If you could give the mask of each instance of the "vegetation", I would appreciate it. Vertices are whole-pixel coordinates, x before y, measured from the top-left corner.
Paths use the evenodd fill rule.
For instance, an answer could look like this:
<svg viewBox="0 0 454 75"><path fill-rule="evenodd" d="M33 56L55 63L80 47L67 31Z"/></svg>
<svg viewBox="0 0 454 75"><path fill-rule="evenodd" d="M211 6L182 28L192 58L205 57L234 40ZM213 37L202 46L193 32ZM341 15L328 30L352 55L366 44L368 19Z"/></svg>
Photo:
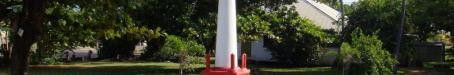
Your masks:
<svg viewBox="0 0 454 75"><path fill-rule="evenodd" d="M181 62L188 60L200 61L199 57L214 49L215 44L216 28L217 0L187 0L181 1L171 0L57 0L0 0L0 29L7 32L11 42L2 47L0 66L5 61L13 61L9 64L12 75L20 75L27 74L28 64L58 64L62 50L67 50L82 46L87 47L100 47L99 56L103 59L117 58L126 59L131 57L137 43L146 41L148 45L140 58L148 59L171 60ZM447 34L454 32L454 26L452 9L454 9L453 0L407 0L408 10L405 21L403 43L395 43L396 37L395 33L399 28L401 12L400 6L401 0L361 0L345 7L348 23L342 30L339 39L335 39L336 32L328 33L318 27L309 20L304 18L300 18L294 7L288 6L299 0L237 0L238 36L240 43L246 44L264 38L266 47L272 52L273 58L290 65L314 66L318 64L321 48L329 44L341 45L336 42L347 41L342 46L344 54L344 58L350 56L355 59L350 68L359 68L359 74L389 74L389 65L395 64L391 59L387 50L392 50L397 44L402 44L399 60L411 62L418 58L415 51L415 44L425 42L437 42L441 41L447 45L452 45L451 35ZM338 9L340 5L339 0L316 0ZM384 62L373 61L364 59L388 60ZM31 50L32 45L36 45L37 50ZM448 59L452 61L452 56L447 55ZM354 31L357 27L363 31Z"/></svg>
<svg viewBox="0 0 454 75"><path fill-rule="evenodd" d="M271 26L270 26L272 34L265 37L265 47L269 49L273 55L273 59L275 59L283 63L294 65L306 65L304 66L313 65L317 65L320 57L320 49L322 48L322 44L332 41L330 37L318 27L309 20L304 18L299 17L294 7L290 8L285 8L276 12L270 13L266 18L266 22L270 22Z"/></svg>
<svg viewBox="0 0 454 75"><path fill-rule="evenodd" d="M193 41L189 40L182 39L181 37L171 35L167 37L165 41L166 41L163 47L158 51L154 57L154 59L164 61L174 60L178 60L180 57L180 55L184 55L196 57L201 57L205 55L205 48L201 45Z"/></svg>
<svg viewBox="0 0 454 75"><path fill-rule="evenodd" d="M368 35L363 33L361 29L357 29L352 33L351 37L352 37L350 41L343 43L341 47L341 53L340 58L343 59L343 63L344 68L342 69L346 69L346 74L353 75L391 75L393 74L392 69L395 64L397 64L397 62L386 49L382 48L383 44L378 38L378 36L374 35Z"/></svg>
<svg viewBox="0 0 454 75"><path fill-rule="evenodd" d="M199 58L203 56L205 51L205 48L201 45L193 41L188 41L176 36L171 35L167 37L165 41L166 41L161 50L157 52L154 56L155 61L156 60L175 61L180 63L180 74L184 74L185 71L194 71L194 68L190 66L192 65L195 64L202 64L200 63L193 63L195 62L199 62L204 60L197 60L197 58Z"/></svg>
<svg viewBox="0 0 454 75"><path fill-rule="evenodd" d="M377 35L380 40L383 41L386 50L394 50L396 45L401 44L399 59L402 65L412 66L408 63L415 63L417 58L415 47L418 44L429 42L431 42L426 40L431 39L433 33L448 32L452 32L454 28L452 28L453 21L446 21L449 20L453 20L452 14L450 9L454 8L452 5L454 1L444 0L433 0L429 1L417 0L407 0L407 8L406 17L404 25L404 30L402 38L402 43L396 43L397 33L399 29L399 25L401 22L401 6L402 0L362 0L354 3L348 8L352 10L345 13L348 17L348 22L344 29L342 30L341 35L351 35L355 28L361 28L365 34L371 34L377 31ZM340 38L348 39L352 36L344 36Z"/></svg>

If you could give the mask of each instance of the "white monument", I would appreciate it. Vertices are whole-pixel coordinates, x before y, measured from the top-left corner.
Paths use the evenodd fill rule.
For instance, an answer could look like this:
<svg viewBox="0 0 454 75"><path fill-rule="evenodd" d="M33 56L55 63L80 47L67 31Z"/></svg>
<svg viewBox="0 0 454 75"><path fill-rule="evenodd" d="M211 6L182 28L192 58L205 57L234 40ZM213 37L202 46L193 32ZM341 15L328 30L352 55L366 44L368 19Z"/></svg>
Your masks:
<svg viewBox="0 0 454 75"><path fill-rule="evenodd" d="M218 16L217 23L217 31L216 42L215 67L231 68L230 67L230 55L232 54L237 55L237 42L236 15L236 11L235 0L219 0ZM235 62L235 67L239 67L236 65L239 63ZM236 57L236 55L234 59L238 59Z"/></svg>
<svg viewBox="0 0 454 75"><path fill-rule="evenodd" d="M250 71L246 67L246 59L247 59L245 55L242 55L242 66L238 68L237 45L237 41L236 20L236 7L235 0L219 0L218 12L217 27L216 45L215 58L215 64L214 68L211 68L210 64L210 54L207 54L206 61L206 69L202 71L201 75L248 75Z"/></svg>

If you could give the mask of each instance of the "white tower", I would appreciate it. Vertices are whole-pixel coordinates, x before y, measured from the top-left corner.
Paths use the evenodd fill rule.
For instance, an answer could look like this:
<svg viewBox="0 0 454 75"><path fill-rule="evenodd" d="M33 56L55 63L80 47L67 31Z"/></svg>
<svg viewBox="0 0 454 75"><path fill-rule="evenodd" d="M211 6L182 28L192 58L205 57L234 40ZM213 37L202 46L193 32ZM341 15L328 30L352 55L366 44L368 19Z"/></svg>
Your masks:
<svg viewBox="0 0 454 75"><path fill-rule="evenodd" d="M237 43L236 14L236 7L235 0L219 0L218 14L217 23L217 33L216 40L215 67L224 68L230 68L231 61L230 59L230 55L234 53L235 57L234 59L237 59ZM232 63L236 66L234 67L238 67L238 62L235 60L236 62Z"/></svg>
<svg viewBox="0 0 454 75"><path fill-rule="evenodd" d="M243 53L241 63L242 61L241 67L238 67L237 42L236 20L236 7L235 0L219 0L218 12L217 25L216 47L215 58L215 65L213 69L210 65L211 64L210 60L210 54L207 54L205 62L206 67L201 73L201 75L249 75L250 71L246 66L248 64L246 63L247 57L245 53L244 55Z"/></svg>

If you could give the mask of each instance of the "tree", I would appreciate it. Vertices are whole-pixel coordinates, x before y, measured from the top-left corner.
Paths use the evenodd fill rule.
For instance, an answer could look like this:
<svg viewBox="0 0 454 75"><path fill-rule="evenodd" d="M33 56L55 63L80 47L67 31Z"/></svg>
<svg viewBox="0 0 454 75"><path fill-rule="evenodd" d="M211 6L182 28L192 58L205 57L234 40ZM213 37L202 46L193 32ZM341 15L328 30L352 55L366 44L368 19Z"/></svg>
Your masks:
<svg viewBox="0 0 454 75"><path fill-rule="evenodd" d="M343 30L345 30L344 34L348 34L350 32L355 28L358 27L364 30L364 32L369 33L373 32L377 30L383 30L378 33L384 43L389 44L384 46L388 49L391 49L394 44L390 42L396 37L393 35L388 35L395 32L399 28L400 20L400 15L401 11L400 6L401 0L394 1L382 0L364 0L357 3L353 5L353 11L347 13L348 19L349 21L347 27ZM430 33L436 32L440 30L450 31L454 28L451 28L452 22L446 20L451 20L453 19L449 10L454 7L449 5L453 1L445 0L434 0L428 1L412 0L408 0L408 5L413 7L406 8L408 9L405 21L404 29L404 34L414 34L419 37L418 41L426 40L430 36L426 36Z"/></svg>
<svg viewBox="0 0 454 75"><path fill-rule="evenodd" d="M275 59L283 63L294 65L298 65L309 66L318 64L319 53L323 43L329 42L331 38L326 35L322 30L309 20L301 18L296 12L294 7L291 8L284 8L276 12L271 13L265 18L268 23L269 21L271 25L270 27L271 35L267 35L264 40L266 49L268 48L272 55L274 60Z"/></svg>
<svg viewBox="0 0 454 75"><path fill-rule="evenodd" d="M453 3L454 1L450 0L432 0L428 1L420 0L407 0L408 4L408 6L414 6L412 7L408 7L408 13L407 13L409 18L413 23L416 27L418 36L421 37L421 40L425 40L432 36L426 36L432 33L437 32L441 30L452 32L454 32L454 25L453 27L454 22L451 20L454 20L453 15L454 15L453 11L449 10L454 8Z"/></svg>
<svg viewBox="0 0 454 75"><path fill-rule="evenodd" d="M247 46L251 44L251 42L261 39L263 39L263 36L269 35L271 34L270 29L270 23L266 21L262 18L268 14L263 10L259 9L256 9L252 11L247 13L248 14L244 13L242 15L238 16L238 21L237 25L239 36L238 34L239 42L240 44L241 42L241 52L247 53L251 53L247 51L250 50L249 46Z"/></svg>
<svg viewBox="0 0 454 75"><path fill-rule="evenodd" d="M429 33L436 33L440 31L452 31L452 22L447 20L453 20L450 9L454 8L452 5L452 1L448 0L432 0L428 1L416 0L407 0L408 4L407 5L412 7L405 8L407 9L405 21L402 42L403 46L401 47L399 52L401 57L406 57L399 61L409 61L415 57L409 57L414 55L414 44L424 42L430 37ZM363 0L352 5L352 11L347 11L346 14L348 17L348 24L343 30L342 35L350 35L354 28L361 28L364 32L369 34L379 30L378 35L383 42L384 46L387 50L393 50L397 44L395 39L397 38L396 33L399 29L399 25L401 21L401 4L402 0L393 1L385 0ZM342 38L350 38L349 36L345 36Z"/></svg>
<svg viewBox="0 0 454 75"><path fill-rule="evenodd" d="M134 11L133 16L134 20L137 20L140 24L149 25L146 27L153 28L160 27L166 34L180 36L193 39L202 44L207 48L207 52L214 49L215 36L216 24L216 13L217 7L212 7L217 5L217 1L209 0L202 0L180 1L156 0L152 1L145 1L143 6ZM245 18L256 18L255 23L260 23L255 25L264 25L255 17L264 16L260 13L250 13L250 10L258 11L262 12L266 9L262 8L262 6L271 11L275 11L280 7L294 3L297 0L239 0L237 4L238 8L237 9L239 13L238 16L244 18L243 20L249 20ZM150 40L148 49L145 55L149 55L152 53L157 51L164 42L161 41L165 39L154 39ZM260 30L260 28L256 28L252 27L254 25L247 26L245 24L246 21L239 21L238 25L245 25L244 27L250 27L252 28L242 28L244 29L249 29L244 31L255 30ZM259 35L265 34L260 31ZM267 28L264 26L257 26L263 28ZM239 40L243 40L241 36ZM257 16L251 16L255 14ZM251 17L244 17L249 16ZM244 34L247 35L248 33ZM254 33L253 34L258 34Z"/></svg>
<svg viewBox="0 0 454 75"><path fill-rule="evenodd" d="M132 25L130 19L128 19L128 13L125 13L126 9L118 9L121 8L132 7L135 5L127 6L129 4L122 4L127 3L126 0L120 0L92 1L64 0L47 1L45 0L25 0L18 3L23 3L23 10L20 15L18 15L19 21L16 28L15 24L11 24L14 34L14 44L12 56L12 66L11 73L14 75L21 75L26 74L27 67L30 47L33 43L39 41L47 43L51 46L50 48L57 46L58 47L68 47L80 45L93 45L95 39L102 38L111 38L120 37L119 34L130 33L121 31L122 30L126 30L129 28L133 28L130 30L134 30L134 27L129 27ZM148 29L147 29L143 32L151 34L145 34L145 36L152 36L158 34ZM42 46L40 50L46 50L47 46ZM69 13L61 11L70 11ZM12 23L15 23L13 19ZM132 31L131 31L133 33L137 31ZM42 38L41 35L45 35ZM112 20L109 19L116 19Z"/></svg>
<svg viewBox="0 0 454 75"><path fill-rule="evenodd" d="M22 22L19 22L17 30L14 31L18 33L14 35L14 40L15 38L12 54L12 61L11 74L14 75L25 75L27 74L28 58L31 45L36 42L39 36L41 35L42 31L45 12L45 6L46 0L24 0L23 3L23 11L20 16L20 21Z"/></svg>
<svg viewBox="0 0 454 75"><path fill-rule="evenodd" d="M399 1L377 0L367 0L363 1L359 1L357 5L353 5L354 7L353 11L350 13L346 13L348 17L348 23L346 27L343 30L342 34L345 35L350 35L352 31L356 28L359 28L363 30L365 34L370 34L376 31L380 31L379 32L378 34L380 38L385 44L385 48L388 50L392 50L396 44L392 42L394 42L397 34L395 35L391 35L389 34L394 34L398 31L398 27L400 23L400 3ZM414 32L412 26L407 23L405 23L406 30L403 32L407 33L411 33ZM349 36L344 36L344 38L349 38Z"/></svg>
<svg viewBox="0 0 454 75"><path fill-rule="evenodd" d="M159 29L157 29L153 31L151 31L144 27L128 27L124 29L126 30L122 30L121 36L119 38L101 39L102 46L101 47L98 53L99 57L104 59L107 58L115 58L120 57L118 58L125 59L132 58L133 56L134 51L137 44L138 43L142 41L156 38L161 35L160 34Z"/></svg>

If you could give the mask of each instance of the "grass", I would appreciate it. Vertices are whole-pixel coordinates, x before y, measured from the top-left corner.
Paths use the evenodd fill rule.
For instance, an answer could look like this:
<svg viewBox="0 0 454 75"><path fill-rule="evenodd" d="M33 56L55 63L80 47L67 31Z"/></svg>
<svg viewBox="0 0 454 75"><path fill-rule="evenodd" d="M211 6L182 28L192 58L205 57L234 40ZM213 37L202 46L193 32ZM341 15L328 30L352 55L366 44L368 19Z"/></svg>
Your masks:
<svg viewBox="0 0 454 75"><path fill-rule="evenodd" d="M67 64L59 65L31 65L29 69L29 75L178 75L179 71L179 63L165 62L122 62L100 61L94 62L75 62ZM322 67L300 68L293 68L266 66L261 66L255 65L255 67L250 67L253 71L252 75L334 75L339 72L333 70L329 67ZM203 69L204 65L202 64L196 64L192 67L196 68L194 72L189 72L186 74L193 75L198 75L201 70ZM0 71L0 75L8 75L8 69L1 68Z"/></svg>
<svg viewBox="0 0 454 75"><path fill-rule="evenodd" d="M29 69L29 75L175 75L179 74L179 64L177 63L165 62L87 62L85 63L74 63L62 65L31 65ZM188 74L199 74L200 70L203 68L203 64L197 64L192 66L196 68L197 69L193 72L189 72ZM7 69L1 69L0 71L0 75L7 75Z"/></svg>
<svg viewBox="0 0 454 75"><path fill-rule="evenodd" d="M280 64L271 62L256 62L252 61L249 65L250 69L252 69L252 73L250 74L257 75L336 75L341 74L341 72L333 69L330 67L300 67L285 65Z"/></svg>
<svg viewBox="0 0 454 75"><path fill-rule="evenodd" d="M336 75L341 73L338 71L332 70L331 67L309 67L307 68L260 68L258 69L260 70L255 73L253 74L262 75Z"/></svg>
<svg viewBox="0 0 454 75"><path fill-rule="evenodd" d="M97 61L95 62L76 62L60 65L31 65L29 69L29 75L178 75L179 71L179 64L170 62L142 62L138 61L130 62L123 62L101 61ZM335 70L330 67L301 67L287 66L277 65L274 63L264 63L250 62L249 67L252 71L251 75L339 75L343 72ZM398 75L411 75L415 74L417 75L421 74L426 75L450 75L454 74L454 69L424 68L426 67L418 68L412 67L414 68L402 68L398 70ZM192 66L196 69L192 72L187 72L187 74L192 75L198 75L200 71L204 68L204 64L196 64ZM0 75L8 75L9 70L4 68L0 68Z"/></svg>

